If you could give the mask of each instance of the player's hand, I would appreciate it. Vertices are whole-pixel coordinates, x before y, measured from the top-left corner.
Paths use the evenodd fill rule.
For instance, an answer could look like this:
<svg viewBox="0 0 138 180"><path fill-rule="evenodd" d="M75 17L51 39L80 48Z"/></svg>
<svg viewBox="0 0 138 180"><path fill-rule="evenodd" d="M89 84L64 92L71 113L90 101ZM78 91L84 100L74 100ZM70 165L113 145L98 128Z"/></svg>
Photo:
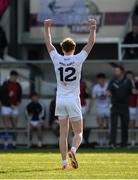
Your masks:
<svg viewBox="0 0 138 180"><path fill-rule="evenodd" d="M135 88L132 89L132 94L135 95L137 95L138 93L137 89Z"/></svg>
<svg viewBox="0 0 138 180"><path fill-rule="evenodd" d="M105 96L109 97L110 95L111 97L111 92L107 90L105 93Z"/></svg>
<svg viewBox="0 0 138 180"><path fill-rule="evenodd" d="M47 27L51 27L52 25L52 21L53 23L52 19L46 19L44 22L44 23Z"/></svg>
<svg viewBox="0 0 138 180"><path fill-rule="evenodd" d="M94 19L89 19L89 23L90 29L95 30L96 30L96 20Z"/></svg>

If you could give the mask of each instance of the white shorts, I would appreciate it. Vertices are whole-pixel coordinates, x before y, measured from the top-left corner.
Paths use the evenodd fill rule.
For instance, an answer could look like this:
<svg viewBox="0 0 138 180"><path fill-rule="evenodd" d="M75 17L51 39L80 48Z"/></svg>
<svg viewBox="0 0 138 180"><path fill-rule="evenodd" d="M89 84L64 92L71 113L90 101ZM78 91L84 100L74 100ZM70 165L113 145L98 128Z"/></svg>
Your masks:
<svg viewBox="0 0 138 180"><path fill-rule="evenodd" d="M72 98L67 98L57 97L56 104L56 106L55 115L58 116L59 120L65 119L69 119L74 121L81 120L82 118L81 105L79 96L77 99L77 97L75 98L76 97Z"/></svg>
<svg viewBox="0 0 138 180"><path fill-rule="evenodd" d="M41 124L44 124L43 120L40 120L36 121L31 121L30 124L34 127L36 127Z"/></svg>
<svg viewBox="0 0 138 180"><path fill-rule="evenodd" d="M129 110L130 120L137 120L138 116L137 108L135 107L129 107Z"/></svg>
<svg viewBox="0 0 138 180"><path fill-rule="evenodd" d="M2 116L6 116L17 117L19 113L17 106L16 108L12 108L7 106L2 106L1 111Z"/></svg>
<svg viewBox="0 0 138 180"><path fill-rule="evenodd" d="M96 111L97 115L97 117L102 118L109 118L110 116L110 108L108 107L97 107Z"/></svg>

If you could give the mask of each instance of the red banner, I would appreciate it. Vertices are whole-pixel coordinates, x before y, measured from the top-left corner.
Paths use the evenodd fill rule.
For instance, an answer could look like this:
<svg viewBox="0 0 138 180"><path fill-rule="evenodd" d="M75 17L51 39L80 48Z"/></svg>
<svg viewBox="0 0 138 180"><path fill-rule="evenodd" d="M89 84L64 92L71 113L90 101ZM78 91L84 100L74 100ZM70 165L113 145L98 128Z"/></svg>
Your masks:
<svg viewBox="0 0 138 180"><path fill-rule="evenodd" d="M7 8L8 6L8 0L0 0L0 17L1 17Z"/></svg>

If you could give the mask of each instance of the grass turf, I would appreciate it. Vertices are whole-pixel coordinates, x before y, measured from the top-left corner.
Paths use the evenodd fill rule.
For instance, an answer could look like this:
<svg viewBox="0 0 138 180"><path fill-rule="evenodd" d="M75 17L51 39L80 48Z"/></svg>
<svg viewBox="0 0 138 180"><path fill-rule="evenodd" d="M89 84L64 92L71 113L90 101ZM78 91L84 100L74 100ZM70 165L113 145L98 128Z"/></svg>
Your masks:
<svg viewBox="0 0 138 180"><path fill-rule="evenodd" d="M0 150L0 179L21 179L19 178L26 179L138 179L138 150L123 150L125 149L119 150L80 150L78 153L79 169L75 170L71 169L67 170L61 170L61 164L60 155L57 150L34 150L26 150L20 151L22 150L10 151L5 152Z"/></svg>

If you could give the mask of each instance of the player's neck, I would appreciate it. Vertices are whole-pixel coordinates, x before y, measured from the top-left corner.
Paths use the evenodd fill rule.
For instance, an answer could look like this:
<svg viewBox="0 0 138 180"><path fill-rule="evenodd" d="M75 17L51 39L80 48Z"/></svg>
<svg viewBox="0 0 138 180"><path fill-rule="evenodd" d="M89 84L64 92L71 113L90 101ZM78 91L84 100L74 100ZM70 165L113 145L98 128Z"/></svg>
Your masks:
<svg viewBox="0 0 138 180"><path fill-rule="evenodd" d="M69 53L64 53L64 56L70 56L74 54L71 52L67 52Z"/></svg>
<svg viewBox="0 0 138 180"><path fill-rule="evenodd" d="M123 74L118 77L116 78L119 80L123 80L124 79L124 75Z"/></svg>

